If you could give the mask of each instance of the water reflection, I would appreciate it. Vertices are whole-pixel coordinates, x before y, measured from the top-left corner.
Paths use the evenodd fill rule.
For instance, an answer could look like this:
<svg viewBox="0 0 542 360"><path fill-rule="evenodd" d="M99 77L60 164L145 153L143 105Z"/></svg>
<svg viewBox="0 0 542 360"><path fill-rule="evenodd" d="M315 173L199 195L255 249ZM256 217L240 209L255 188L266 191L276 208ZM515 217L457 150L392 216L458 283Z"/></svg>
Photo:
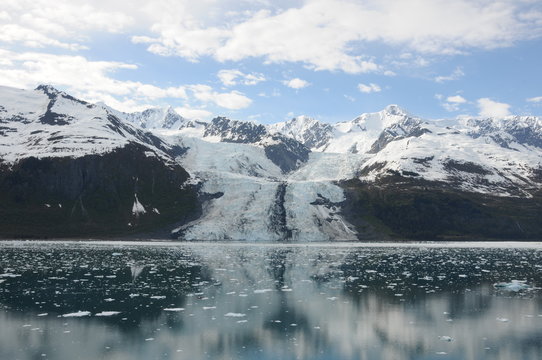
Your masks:
<svg viewBox="0 0 542 360"><path fill-rule="evenodd" d="M254 359L435 359L444 357L452 359L542 359L542 297L538 288L542 283L542 252L538 249L456 249L404 248L292 247L208 244L164 247L116 245L7 243L0 249L0 359ZM522 280L527 289L508 291L492 284Z"/></svg>

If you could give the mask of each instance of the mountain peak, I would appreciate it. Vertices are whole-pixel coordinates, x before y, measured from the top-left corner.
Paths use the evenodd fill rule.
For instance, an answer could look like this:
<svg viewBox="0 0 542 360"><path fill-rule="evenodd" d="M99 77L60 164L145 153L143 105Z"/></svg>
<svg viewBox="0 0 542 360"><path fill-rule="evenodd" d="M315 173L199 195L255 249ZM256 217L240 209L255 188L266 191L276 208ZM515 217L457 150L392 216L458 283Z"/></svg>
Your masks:
<svg viewBox="0 0 542 360"><path fill-rule="evenodd" d="M53 86L48 84L39 84L35 89L36 91L40 91L47 95L49 98L56 97L60 94L64 93Z"/></svg>
<svg viewBox="0 0 542 360"><path fill-rule="evenodd" d="M406 110L395 104L391 104L387 106L386 106L384 110L382 111L384 112L391 115L402 115L406 116L410 114L406 111Z"/></svg>

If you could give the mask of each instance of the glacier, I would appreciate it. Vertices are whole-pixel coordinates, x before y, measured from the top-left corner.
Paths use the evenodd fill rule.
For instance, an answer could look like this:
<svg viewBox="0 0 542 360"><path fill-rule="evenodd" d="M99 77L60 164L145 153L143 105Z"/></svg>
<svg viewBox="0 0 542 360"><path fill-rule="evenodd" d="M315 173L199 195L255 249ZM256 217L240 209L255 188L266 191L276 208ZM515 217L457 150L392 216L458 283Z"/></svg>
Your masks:
<svg viewBox="0 0 542 360"><path fill-rule="evenodd" d="M340 214L340 203L345 199L342 189L332 182L338 177L326 175L332 173L327 165L332 161L322 161L322 156L311 157L308 163L297 170L284 175L280 168L267 158L262 148L248 144L212 143L196 138L173 136L168 140L189 149L186 154L176 160L193 176L202 181L201 192L212 195L219 194L204 204L203 215L198 219L175 230L174 233L186 240L240 240L263 241L312 241L353 240L357 239L355 230ZM340 169L345 176L352 173L351 169ZM320 173L319 178L311 175L315 173Z"/></svg>

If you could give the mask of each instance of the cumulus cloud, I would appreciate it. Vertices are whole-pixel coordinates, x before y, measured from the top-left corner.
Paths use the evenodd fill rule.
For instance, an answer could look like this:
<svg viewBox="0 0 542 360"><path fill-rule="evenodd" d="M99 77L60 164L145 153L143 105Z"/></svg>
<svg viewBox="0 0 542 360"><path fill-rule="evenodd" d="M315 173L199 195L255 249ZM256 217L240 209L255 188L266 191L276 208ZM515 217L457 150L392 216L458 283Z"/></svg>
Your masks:
<svg viewBox="0 0 542 360"><path fill-rule="evenodd" d="M223 93L217 92L213 90L213 88L207 85L200 85L191 85L186 87L193 93L195 98L203 102L210 102L214 103L219 106L227 109L234 110L242 109L248 107L253 101L240 92L234 91Z"/></svg>
<svg viewBox="0 0 542 360"><path fill-rule="evenodd" d="M64 55L58 55L34 52L18 53L0 49L0 85L22 88L32 88L40 84L44 83L66 88L71 93L90 102L103 102L121 111L136 111L157 99L170 98L186 101L198 101L205 104L210 103L228 109L240 109L249 106L253 101L241 93L236 91L219 93L207 85L191 84L175 86L162 87L137 81L119 80L113 77L115 71L123 69L128 70L137 70L137 65L111 61L91 61L82 56Z"/></svg>
<svg viewBox="0 0 542 360"><path fill-rule="evenodd" d="M476 49L489 49L510 46L519 41L540 38L542 34L542 13L539 1L493 0L370 0L366 1L346 0L310 0L291 2L212 0L193 1L189 0L121 0L117 1L101 0L88 1L82 0L3 0L0 21L2 38L0 42L22 44L33 47L53 46L74 50L84 47L86 41L93 32L102 31L113 33L128 32L135 43L145 44L150 52L165 56L180 56L191 61L197 61L203 57L211 57L219 61L238 61L249 58L260 58L269 63L297 62L315 70L340 70L350 73L387 72L367 50L373 44L381 44L412 54L414 60L419 54L440 55L464 53Z"/></svg>
<svg viewBox="0 0 542 360"><path fill-rule="evenodd" d="M310 85L311 84L307 81L299 78L294 78L292 79L283 81L283 84L293 89L301 89L306 87Z"/></svg>
<svg viewBox="0 0 542 360"><path fill-rule="evenodd" d="M464 76L465 75L463 71L460 67L457 67L450 75L444 76L438 76L434 78L434 82L441 83L449 81L457 80Z"/></svg>
<svg viewBox="0 0 542 360"><path fill-rule="evenodd" d="M463 97L459 95L454 95L456 96L450 96L446 98L446 101L451 103L462 104L467 102L467 100Z"/></svg>
<svg viewBox="0 0 542 360"><path fill-rule="evenodd" d="M489 98L481 98L477 100L477 104L479 109L479 115L483 117L502 117L511 115L510 110L509 112L510 104L502 103L494 101Z"/></svg>
<svg viewBox="0 0 542 360"><path fill-rule="evenodd" d="M373 83L367 84L360 83L358 86L359 91L363 92L364 93L368 93L379 92L381 91L381 87L378 85Z"/></svg>
<svg viewBox="0 0 542 360"><path fill-rule="evenodd" d="M531 102L536 103L542 102L542 96L538 96L540 97L534 97L526 99L527 102Z"/></svg>
<svg viewBox="0 0 542 360"><path fill-rule="evenodd" d="M255 85L266 80L265 76L262 74L254 73L246 74L238 70L233 69L229 70L224 69L219 71L217 75L221 82L226 86L234 86L238 84L249 85Z"/></svg>
<svg viewBox="0 0 542 360"><path fill-rule="evenodd" d="M450 112L455 112L460 110L461 109L461 105L465 104L469 101L460 95L456 95L445 97L441 94L435 94L435 98L440 101L440 105L447 111Z"/></svg>
<svg viewBox="0 0 542 360"><path fill-rule="evenodd" d="M88 33L98 31L117 33L124 30L134 23L134 14L128 14L116 5L102 0L94 2L92 6L88 1L78 0L57 0L53 2L46 0L2 0L2 9L0 13L0 43L14 43L33 48L41 48L49 46L73 50L79 50L88 48L82 43L86 42Z"/></svg>
<svg viewBox="0 0 542 360"><path fill-rule="evenodd" d="M202 109L186 107L176 107L175 110L176 112L185 118L191 120L208 120L212 117L212 113L209 111Z"/></svg>
<svg viewBox="0 0 542 360"><path fill-rule="evenodd" d="M539 6L536 2L504 0L496 2L489 2L485 0L415 0L411 1L397 0L366 1L362 2L343 0L308 0L298 7L291 7L281 11L264 7L260 9L252 9L249 16L217 23L212 26L201 25L201 21L180 22L167 16L157 22L151 29L155 36L135 37L133 41L149 43L149 51L165 55L178 55L195 61L202 56L211 56L220 61L235 61L253 57L263 57L267 63L275 63L287 61L304 63L307 67L317 70L340 70L351 73L358 73L381 70L380 66L353 44L381 43L395 47L406 48L413 52L427 54L458 54L474 49L490 49L513 45L516 41L542 37L542 12L536 11Z"/></svg>
<svg viewBox="0 0 542 360"><path fill-rule="evenodd" d="M35 30L23 27L16 24L9 24L5 25L0 25L0 42L12 44L12 43L16 43L33 48L42 48L48 46L63 48L73 50L77 50L86 49L86 47L77 43L70 43L57 40L57 39L46 36Z"/></svg>

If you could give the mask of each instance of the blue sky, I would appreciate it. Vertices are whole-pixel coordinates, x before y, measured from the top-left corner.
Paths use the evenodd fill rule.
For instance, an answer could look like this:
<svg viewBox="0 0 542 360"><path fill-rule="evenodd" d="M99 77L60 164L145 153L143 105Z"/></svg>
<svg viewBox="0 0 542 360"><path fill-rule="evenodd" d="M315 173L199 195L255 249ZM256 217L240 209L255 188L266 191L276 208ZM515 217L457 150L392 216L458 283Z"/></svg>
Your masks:
<svg viewBox="0 0 542 360"><path fill-rule="evenodd" d="M156 0L152 1L2 0L0 11L0 85L32 88L41 83L52 84L88 101L103 102L122 111L138 111L151 106L172 105L181 115L191 118L209 119L216 115L265 123L273 123L304 114L329 122L349 120L362 113L378 111L390 104L397 104L414 114L427 118L452 118L464 115L488 116L523 115L542 115L542 72L539 67L542 56L542 2L538 0L308 0L304 1Z"/></svg>

